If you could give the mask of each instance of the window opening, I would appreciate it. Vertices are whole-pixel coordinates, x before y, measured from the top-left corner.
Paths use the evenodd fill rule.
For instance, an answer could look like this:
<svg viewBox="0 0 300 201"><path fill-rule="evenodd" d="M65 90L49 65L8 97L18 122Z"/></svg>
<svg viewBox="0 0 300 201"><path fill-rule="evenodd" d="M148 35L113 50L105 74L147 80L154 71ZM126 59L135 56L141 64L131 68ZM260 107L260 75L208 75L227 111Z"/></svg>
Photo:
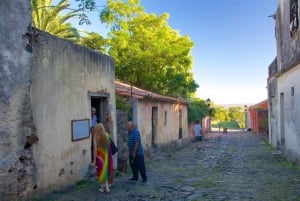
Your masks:
<svg viewBox="0 0 300 201"><path fill-rule="evenodd" d="M290 3L290 33L291 37L295 34L297 30L299 25L298 16L298 0L291 0Z"/></svg>

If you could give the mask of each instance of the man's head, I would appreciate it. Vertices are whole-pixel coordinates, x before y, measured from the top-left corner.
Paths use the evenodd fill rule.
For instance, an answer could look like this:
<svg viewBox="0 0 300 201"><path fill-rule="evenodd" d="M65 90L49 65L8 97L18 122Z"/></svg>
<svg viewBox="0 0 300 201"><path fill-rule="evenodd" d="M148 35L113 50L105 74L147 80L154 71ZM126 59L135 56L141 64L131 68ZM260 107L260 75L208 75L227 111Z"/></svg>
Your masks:
<svg viewBox="0 0 300 201"><path fill-rule="evenodd" d="M92 107L91 109L91 113L94 114L96 114L96 110L95 107Z"/></svg>
<svg viewBox="0 0 300 201"><path fill-rule="evenodd" d="M132 121L129 121L127 124L128 131L131 132L133 130L134 130L135 125L134 124Z"/></svg>

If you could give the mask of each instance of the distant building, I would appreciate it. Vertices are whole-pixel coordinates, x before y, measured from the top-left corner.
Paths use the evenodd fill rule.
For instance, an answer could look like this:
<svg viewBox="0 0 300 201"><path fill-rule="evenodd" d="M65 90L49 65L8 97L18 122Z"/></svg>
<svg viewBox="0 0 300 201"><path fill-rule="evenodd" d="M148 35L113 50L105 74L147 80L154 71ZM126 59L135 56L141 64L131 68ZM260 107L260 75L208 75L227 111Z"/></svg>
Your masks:
<svg viewBox="0 0 300 201"><path fill-rule="evenodd" d="M269 110L269 140L271 144L279 149L291 160L299 164L300 164L300 125L299 121L300 117L300 45L299 18L299 0L279 0L276 14L274 17L276 23L275 28L277 51L277 56L269 67L268 88Z"/></svg>
<svg viewBox="0 0 300 201"><path fill-rule="evenodd" d="M266 98L266 100L251 106L248 108L248 112L250 116L250 125L251 131L255 132L256 133L268 133L268 101ZM246 128L248 128L249 124L247 124ZM248 119L247 117L246 119ZM247 120L246 121L247 123Z"/></svg>
<svg viewBox="0 0 300 201"><path fill-rule="evenodd" d="M142 143L146 149L155 148L161 148L166 145L176 141L183 141L189 138L187 116L187 102L182 100L154 93L150 91L144 90L117 80L115 82L115 89L116 95L130 102L131 104L132 121L136 124L139 130L141 131Z"/></svg>

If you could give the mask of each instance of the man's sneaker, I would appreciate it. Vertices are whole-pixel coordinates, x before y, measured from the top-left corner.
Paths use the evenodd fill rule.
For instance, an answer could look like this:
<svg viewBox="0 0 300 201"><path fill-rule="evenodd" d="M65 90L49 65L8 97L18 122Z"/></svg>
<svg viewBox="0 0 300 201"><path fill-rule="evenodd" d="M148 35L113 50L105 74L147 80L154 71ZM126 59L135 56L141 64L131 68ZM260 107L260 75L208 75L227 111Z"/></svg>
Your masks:
<svg viewBox="0 0 300 201"><path fill-rule="evenodd" d="M139 179L131 178L127 180L136 181Z"/></svg>

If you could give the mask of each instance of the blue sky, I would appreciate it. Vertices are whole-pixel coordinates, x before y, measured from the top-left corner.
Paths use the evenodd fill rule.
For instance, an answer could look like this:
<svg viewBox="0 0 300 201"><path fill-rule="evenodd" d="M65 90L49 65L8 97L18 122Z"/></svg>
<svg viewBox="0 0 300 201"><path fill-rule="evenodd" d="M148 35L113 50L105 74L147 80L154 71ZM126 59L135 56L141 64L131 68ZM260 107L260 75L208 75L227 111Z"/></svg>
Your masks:
<svg viewBox="0 0 300 201"><path fill-rule="evenodd" d="M197 92L197 96L203 99L209 98L217 104L231 104L258 103L267 98L267 88L268 66L273 61L276 56L275 21L269 16L275 13L277 6L277 0L141 0L141 3L147 13L155 13L159 15L166 12L170 15L168 22L172 28L178 30L181 35L188 35L195 44L192 50L194 79L200 86ZM90 14L92 25L78 27L76 23L73 24L80 29L96 32L104 36L107 32L105 26L98 21L97 13ZM105 5L106 0L97 0L97 5Z"/></svg>

